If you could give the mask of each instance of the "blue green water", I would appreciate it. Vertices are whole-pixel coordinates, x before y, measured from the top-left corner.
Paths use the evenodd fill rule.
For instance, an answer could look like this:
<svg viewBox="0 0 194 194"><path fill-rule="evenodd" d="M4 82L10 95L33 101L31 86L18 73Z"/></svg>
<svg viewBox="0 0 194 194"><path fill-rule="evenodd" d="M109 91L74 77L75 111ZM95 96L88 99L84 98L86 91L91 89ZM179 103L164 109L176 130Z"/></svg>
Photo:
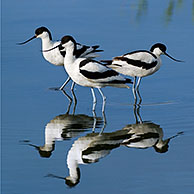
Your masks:
<svg viewBox="0 0 194 194"><path fill-rule="evenodd" d="M2 5L1 86L1 99L2 105L1 128L1 189L3 194L15 194L82 193L106 193L159 194L168 193L172 194L193 193L194 187L193 179L194 175L193 155L194 121L194 67L193 62L194 38L193 34L194 26L194 14L193 1L170 0L164 1L128 0L114 1L80 1L76 0L70 1L53 1L49 0L35 1L17 1L3 0ZM142 79L140 89L143 100L140 110L141 119L155 125L155 130L164 133L163 140L176 136L170 140L168 150L164 153L157 153L152 145L146 149L130 148L120 144L120 140L126 139L126 135L122 139L119 135L128 133L121 130L128 125L136 123L133 104L133 96L131 90L105 87L103 91L107 98L105 114L107 122L104 133L97 136L103 126L101 109L102 103L101 96L97 93L96 115L102 119L97 121L96 132L92 134L94 122L92 111L92 98L90 89L77 86L75 92L78 99L75 114L72 116L72 105L70 115L66 114L69 102L62 92L53 91L48 88L60 86L67 77L63 67L55 67L44 60L41 54L40 40L35 40L21 47L15 44L21 42L34 35L34 30L40 26L47 26L51 31L54 39L58 39L67 34L71 34L81 43L89 45L99 44L104 51L98 59L108 59L134 50L147 49L156 42L161 42L167 45L168 53L174 57L186 61L182 63L177 63L164 56L161 57L163 64L160 70L153 75ZM66 185L64 179L56 177L69 177L69 169L67 163L69 151L83 139L81 146L90 139L88 147L92 148L93 152L83 152L83 157L98 156L98 161L89 160L90 164L79 164L81 176L77 185L71 189ZM50 157L41 157L37 149L45 144L45 134L47 129L51 130L55 139ZM65 92L71 95L69 84ZM103 147L104 143L110 147ZM159 137L154 136L153 141Z"/></svg>

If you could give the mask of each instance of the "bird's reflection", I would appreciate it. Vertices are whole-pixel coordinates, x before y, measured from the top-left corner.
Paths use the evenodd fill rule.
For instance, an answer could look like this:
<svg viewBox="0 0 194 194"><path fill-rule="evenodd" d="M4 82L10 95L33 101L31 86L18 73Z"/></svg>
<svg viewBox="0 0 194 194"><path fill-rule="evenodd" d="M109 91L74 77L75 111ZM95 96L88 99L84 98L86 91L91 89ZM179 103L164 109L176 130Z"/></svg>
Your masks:
<svg viewBox="0 0 194 194"><path fill-rule="evenodd" d="M118 130L118 131L110 133L90 133L83 137L78 138L72 145L71 149L68 151L67 160L67 166L69 170L69 176L65 177L65 178L51 174L47 175L50 177L64 179L66 184L71 187L76 186L80 181L80 170L79 165L82 164L89 164L97 162L102 158L103 158L109 154L110 154L111 150L119 147L124 140L129 138L132 135L127 133L127 130Z"/></svg>
<svg viewBox="0 0 194 194"><path fill-rule="evenodd" d="M122 144L123 145L124 145L131 148L146 148L153 147L157 153L164 153L168 151L169 144L170 140L174 138L183 133L184 132L180 132L173 136L164 140L163 137L163 130L159 125L152 122L147 122L142 120L140 113L140 106L138 105L134 105L134 115L136 123L127 125L122 129L124 130L128 130L131 135L130 139L124 140Z"/></svg>
<svg viewBox="0 0 194 194"><path fill-rule="evenodd" d="M110 154L112 150L121 146L125 146L129 148L139 148L143 149L147 148L152 147L154 148L156 152L161 153L167 152L170 140L178 136L181 132L167 139L163 140L163 132L162 128L158 125L152 122L143 122L140 115L140 106L134 106L134 112L136 120L136 123L127 125L120 130L108 133L89 133L86 135L75 140L71 147L72 148L68 151L67 160L67 166L69 170L69 175L66 177L57 176L52 174L47 175L50 177L56 178L63 179L68 186L72 187L77 185L80 181L81 173L79 165L82 164L89 164L99 162L101 158L103 158Z"/></svg>
<svg viewBox="0 0 194 194"><path fill-rule="evenodd" d="M69 114L61 114L63 115L59 115L54 118L46 125L45 130L45 142L43 146L37 146L30 143L28 145L35 147L38 151L41 157L44 157L49 158L54 150L55 146L55 142L58 141L68 140L79 135L83 132L94 128L94 121L95 123L95 128L101 127L102 123L101 118L94 118L90 116L82 114L73 115Z"/></svg>

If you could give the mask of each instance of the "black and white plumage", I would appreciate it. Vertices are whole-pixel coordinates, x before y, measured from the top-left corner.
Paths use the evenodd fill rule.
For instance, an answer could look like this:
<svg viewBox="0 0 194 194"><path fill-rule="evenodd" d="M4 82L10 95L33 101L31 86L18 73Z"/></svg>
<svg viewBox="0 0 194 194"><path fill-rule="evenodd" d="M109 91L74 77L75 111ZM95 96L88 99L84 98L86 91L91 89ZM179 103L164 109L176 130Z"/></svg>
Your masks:
<svg viewBox="0 0 194 194"><path fill-rule="evenodd" d="M124 88L128 88L130 87L125 84L128 83L132 83L130 79L125 78L115 71L99 62L91 59L83 58L77 58L73 55L76 51L76 42L72 36L65 36L61 39L61 43L58 47L62 50L60 51L66 51L66 54L64 58L64 65L67 72L72 80L77 84L87 87L91 87L91 89L93 97L93 111L95 110L96 100L96 99L93 88L98 88L99 91L103 98L103 105L102 112L104 112L105 101L106 99L102 92L100 88L107 86L110 86Z"/></svg>
<svg viewBox="0 0 194 194"><path fill-rule="evenodd" d="M162 65L160 57L163 54L174 60L178 62L182 62L182 61L175 59L166 53L166 49L167 49L165 45L160 43L156 43L158 44L154 44L151 48L150 51L144 50L139 50L128 53L121 56L116 57L109 61L102 61L105 62L107 66L122 74L134 77L133 88L133 92L135 100L135 104L136 102L136 97L137 97L136 93L139 95L140 99L140 104L141 102L141 97L139 93L139 88L140 82L142 77L145 77L151 75L160 69L161 65ZM138 81L137 81L137 77L139 78ZM136 85L136 80L137 82L137 84Z"/></svg>
<svg viewBox="0 0 194 194"><path fill-rule="evenodd" d="M40 38L42 41L42 50L48 50L60 44L60 41L53 41L52 38L51 32L45 27L40 27L35 30L35 35L29 39L24 42L18 44L21 45L22 45L36 38ZM76 52L75 50L74 55L77 59L79 57L94 58L98 56L97 53L102 51L104 50L99 50L99 45L91 46L82 45L78 43L76 45ZM60 48L56 48L48 52L42 52L44 58L50 63L56 66L63 66L64 64L64 58L66 53L65 51L61 51L60 53ZM70 78L69 77L59 89L62 90L65 86L70 80ZM72 90L74 86L74 82L72 85Z"/></svg>

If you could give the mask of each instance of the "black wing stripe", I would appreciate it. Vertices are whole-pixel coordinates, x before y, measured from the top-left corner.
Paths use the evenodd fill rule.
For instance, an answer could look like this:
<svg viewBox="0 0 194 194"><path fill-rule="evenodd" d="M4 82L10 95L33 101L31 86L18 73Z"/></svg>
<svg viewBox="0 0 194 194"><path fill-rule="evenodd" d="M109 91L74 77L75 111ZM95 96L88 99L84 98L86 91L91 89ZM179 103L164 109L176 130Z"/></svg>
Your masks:
<svg viewBox="0 0 194 194"><path fill-rule="evenodd" d="M128 83L132 84L133 83L131 79L127 79L123 80L114 80L108 81L109 84L112 84L110 83L115 84L124 84ZM107 82L100 82L106 84Z"/></svg>
<svg viewBox="0 0 194 194"><path fill-rule="evenodd" d="M75 57L77 58L81 56L89 47L84 45L79 49L76 49L74 53Z"/></svg>
<svg viewBox="0 0 194 194"><path fill-rule="evenodd" d="M112 70L108 70L104 72L92 72L85 70L81 70L80 68L80 73L89 79L104 79L110 77L119 75L118 73Z"/></svg>
<svg viewBox="0 0 194 194"><path fill-rule="evenodd" d="M158 58L151 52L146 50L136 50L138 51L133 51L129 53L124 54L123 57L127 56L125 55L130 55L143 52L146 53L150 54L151 55L156 59Z"/></svg>
<svg viewBox="0 0 194 194"><path fill-rule="evenodd" d="M81 55L87 51L87 49L91 48L88 46L82 45L78 43L76 44L82 46L80 49L75 49L74 52L74 56L77 58L81 56ZM99 46L97 45L95 46L90 47L92 48L90 52L86 53L89 54L97 52L101 52L104 50L95 50L99 48ZM60 52L63 57L65 57L66 53L66 51L60 51L61 50L63 50L63 48L60 44L59 49Z"/></svg>
<svg viewBox="0 0 194 194"><path fill-rule="evenodd" d="M87 63L92 62L94 61L89 59L84 59L86 60L81 61L79 65L79 69L80 68L86 65Z"/></svg>
<svg viewBox="0 0 194 194"><path fill-rule="evenodd" d="M91 47L95 50L99 48L101 46L98 45L96 45Z"/></svg>
<svg viewBox="0 0 194 194"><path fill-rule="evenodd" d="M79 67L80 68L84 66L88 63L92 62L97 63L104 66L103 64L98 61L88 58L80 62Z"/></svg>
<svg viewBox="0 0 194 194"><path fill-rule="evenodd" d="M66 51L60 51L64 49L60 44L58 48L62 56L65 57L66 53Z"/></svg>
<svg viewBox="0 0 194 194"><path fill-rule="evenodd" d="M119 60L124 61L131 65L138 67L142 67L142 68L147 70L152 68L156 66L157 65L157 61L152 61L154 62L150 63L143 62L139 60L130 59L126 57L119 57Z"/></svg>

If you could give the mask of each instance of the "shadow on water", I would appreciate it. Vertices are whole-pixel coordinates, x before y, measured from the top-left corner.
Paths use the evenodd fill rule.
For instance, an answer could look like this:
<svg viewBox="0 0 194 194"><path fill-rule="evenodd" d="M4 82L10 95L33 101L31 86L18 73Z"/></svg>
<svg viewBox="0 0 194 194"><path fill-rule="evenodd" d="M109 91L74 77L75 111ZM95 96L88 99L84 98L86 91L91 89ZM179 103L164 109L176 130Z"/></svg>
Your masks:
<svg viewBox="0 0 194 194"><path fill-rule="evenodd" d="M163 130L159 125L154 123L150 121L143 121L141 117L140 110L141 107L138 105L134 105L134 112L135 124L128 124L121 129L113 132L106 133L106 132L101 133L93 131L89 132L89 128L95 128L104 127L99 117L96 122L94 118L89 116L80 114L76 115L65 114L57 116L48 123L45 128L45 144L42 146L37 146L32 144L28 142L22 141L27 145L35 147L38 151L41 157L49 158L55 149L55 141L64 141L70 139L74 137L78 137L81 133L85 132L84 135L76 139L71 146L68 152L66 161L69 172L69 175L65 177L56 175L50 173L45 176L46 177L56 178L64 180L69 187L73 187L77 185L80 181L81 174L80 167L81 164L90 164L98 162L103 158L110 154L112 150L120 147L144 149L149 148L154 148L155 152L160 153L164 153L168 151L170 140L178 136L184 132L180 132L166 139L163 138L164 134Z"/></svg>
<svg viewBox="0 0 194 194"><path fill-rule="evenodd" d="M148 4L147 0L139 0L137 11L136 16L136 21L139 22L141 18L147 14L148 8Z"/></svg>
<svg viewBox="0 0 194 194"><path fill-rule="evenodd" d="M171 22L174 15L179 11L184 8L184 1L182 0L169 0L167 4L167 6L164 10L163 16L162 17L164 21L166 26ZM149 6L149 1L147 0L140 0L136 2L135 1L136 7L133 2L132 4L131 2L130 9L130 10L135 10L135 17L135 21L138 23L143 19L148 12ZM194 23L194 0L192 0L192 6L191 4L192 14L192 20ZM135 9L134 9L134 5L135 7Z"/></svg>
<svg viewBox="0 0 194 194"><path fill-rule="evenodd" d="M183 9L183 0L170 0L168 6L165 11L165 17L164 15L165 21L165 23L168 25L171 21L174 13L181 9L182 7Z"/></svg>

